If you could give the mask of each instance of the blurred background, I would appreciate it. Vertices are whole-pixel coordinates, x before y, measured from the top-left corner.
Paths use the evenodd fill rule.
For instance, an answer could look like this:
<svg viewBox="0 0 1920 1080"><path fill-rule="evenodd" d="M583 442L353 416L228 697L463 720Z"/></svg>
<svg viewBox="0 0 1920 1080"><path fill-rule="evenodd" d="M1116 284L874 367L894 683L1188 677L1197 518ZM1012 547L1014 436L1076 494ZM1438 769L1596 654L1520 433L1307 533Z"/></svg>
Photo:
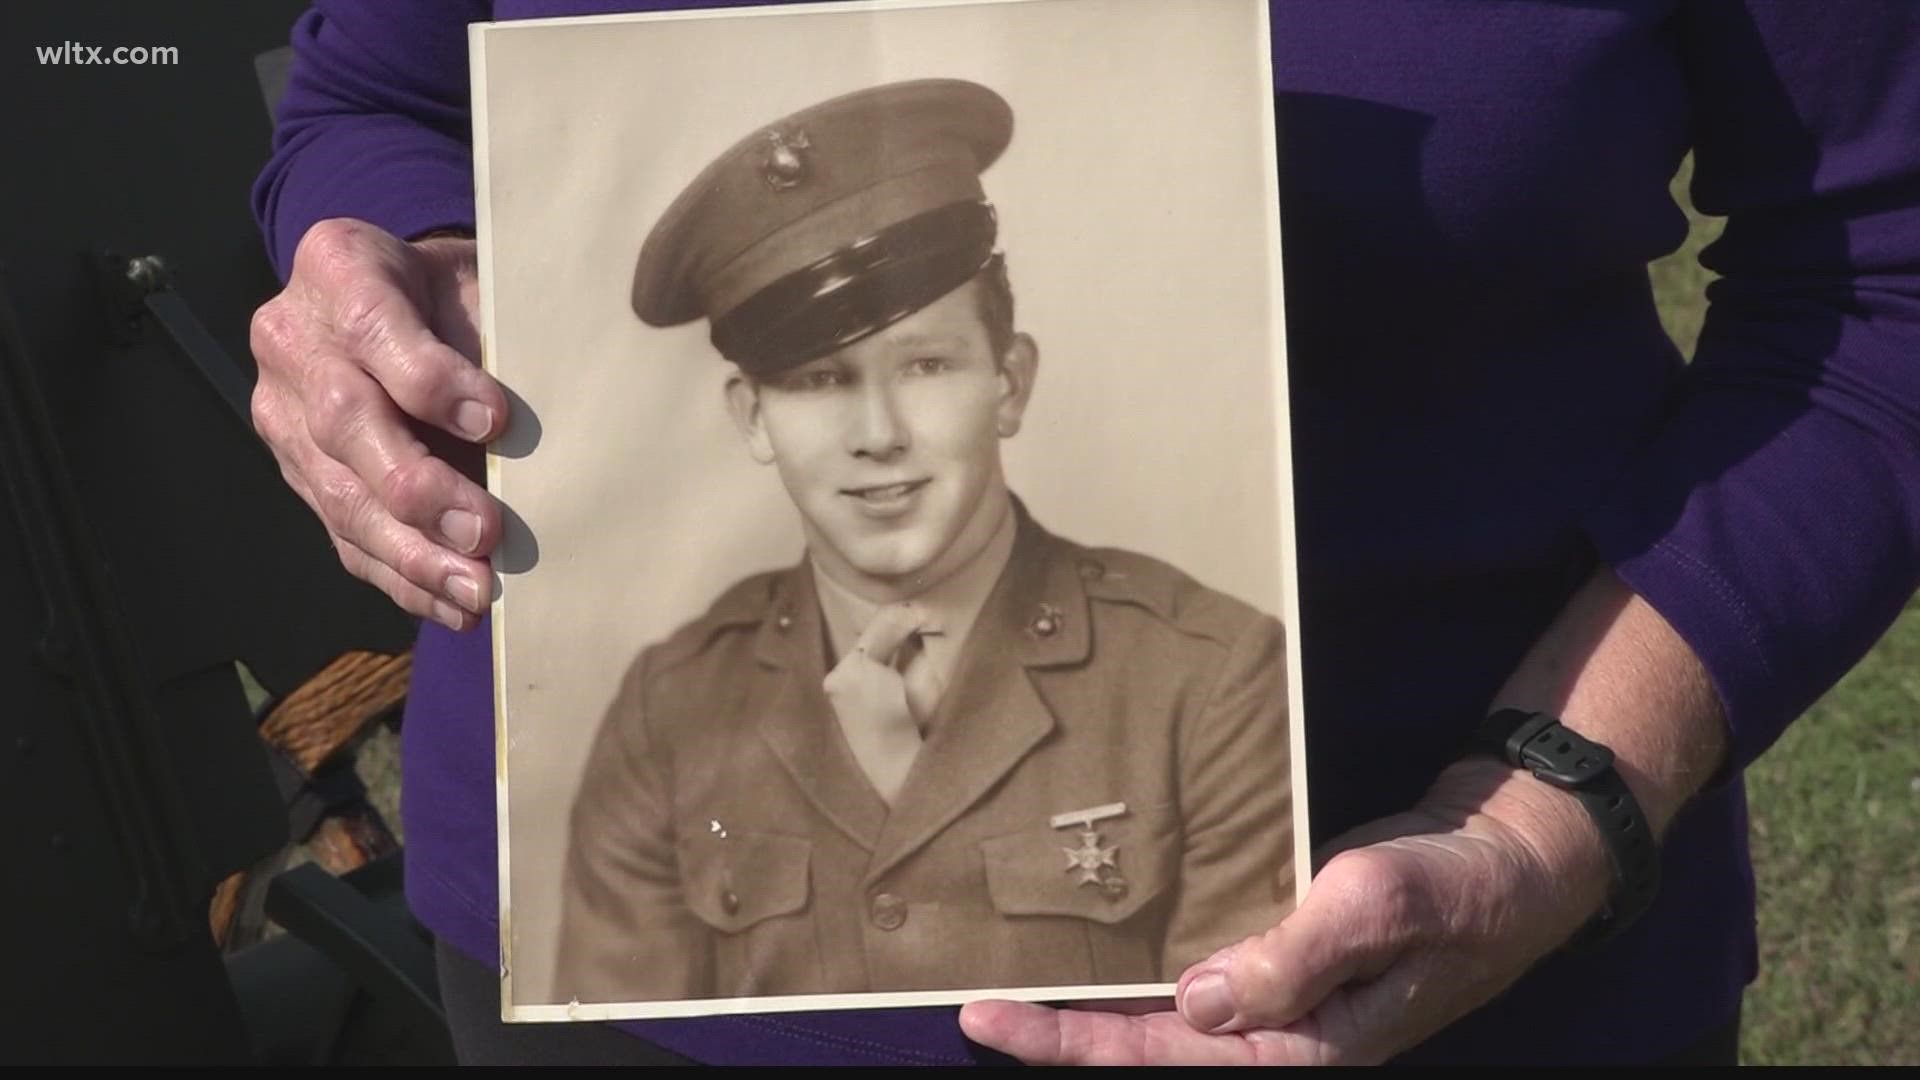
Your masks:
<svg viewBox="0 0 1920 1080"><path fill-rule="evenodd" d="M247 208L248 186L268 152L283 44L302 3L281 0L225 5L14 0L0 15L0 146L0 518L0 905L9 977L0 981L0 1059L21 1062L433 1063L448 1060L428 953L398 897L397 730L413 627L380 596L349 578L245 420L248 316L277 288ZM1912 603L1872 653L1748 774L1760 901L1761 975L1748 999L1741 1049L1746 1063L1876 1064L1920 1062L1920 604ZM1649 268L1669 331L1690 356L1709 280L1695 258L1719 224L1695 214L1687 245ZM78 64L70 44L149 49L147 64ZM1683 167L1673 193L1691 212Z"/></svg>
<svg viewBox="0 0 1920 1080"><path fill-rule="evenodd" d="M248 187L267 155L288 30L303 4L285 0L194 6L28 0L0 11L0 146L0 643L0 897L7 977L0 981L0 1060L23 1062L259 1062L448 1061L428 944L400 903L390 778L378 759L399 716L413 626L378 593L345 577L326 537L250 428L249 315L277 286L249 212Z"/></svg>

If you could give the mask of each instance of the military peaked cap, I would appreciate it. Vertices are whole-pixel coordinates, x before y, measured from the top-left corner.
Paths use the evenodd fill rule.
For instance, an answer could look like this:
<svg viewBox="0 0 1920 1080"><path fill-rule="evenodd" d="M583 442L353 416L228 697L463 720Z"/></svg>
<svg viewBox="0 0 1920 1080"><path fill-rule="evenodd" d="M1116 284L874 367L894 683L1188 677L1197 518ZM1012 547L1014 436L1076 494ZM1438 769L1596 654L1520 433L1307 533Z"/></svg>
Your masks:
<svg viewBox="0 0 1920 1080"><path fill-rule="evenodd" d="M740 140L702 171L670 206L643 243L633 283L632 308L646 324L665 327L708 318L714 347L751 374L770 374L845 347L920 309L967 281L995 258L996 217L978 178L1005 150L1012 136L1012 110L998 94L970 81L935 79L888 84L837 97L776 121Z"/></svg>

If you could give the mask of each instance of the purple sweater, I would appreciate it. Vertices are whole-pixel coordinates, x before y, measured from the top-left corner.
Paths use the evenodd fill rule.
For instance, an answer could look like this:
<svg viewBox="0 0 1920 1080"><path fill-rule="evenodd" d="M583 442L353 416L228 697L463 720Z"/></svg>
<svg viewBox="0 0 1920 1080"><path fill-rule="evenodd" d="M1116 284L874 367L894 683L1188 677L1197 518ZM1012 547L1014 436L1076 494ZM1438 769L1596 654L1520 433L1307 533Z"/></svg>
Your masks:
<svg viewBox="0 0 1920 1080"><path fill-rule="evenodd" d="M1729 716L1733 768L1673 825L1657 909L1605 953L1549 958L1506 995L1414 1051L1411 1060L1636 1061L1672 1051L1729 1018L1756 959L1740 770L1867 650L1920 582L1920 6L1905 0L1647 0L1635 3L1454 0L1272 0L1283 187L1313 822L1319 839L1409 804L1449 758L1527 646L1597 560L1610 564L1676 626L1705 662ZM325 216L359 216L404 236L473 221L464 22L696 4L635 0L330 0L296 27L299 58L255 207L282 272L303 230ZM498 956L489 636L423 631L404 731L404 810L410 901L427 926L476 958ZM961 1062L976 1056L947 1009L652 1022L633 1026L662 1045L713 1062ZM1658 324L1644 268L1685 236L1667 184L1687 150L1696 152L1695 203L1730 222L1704 259L1720 279L1694 364L1684 366Z"/></svg>

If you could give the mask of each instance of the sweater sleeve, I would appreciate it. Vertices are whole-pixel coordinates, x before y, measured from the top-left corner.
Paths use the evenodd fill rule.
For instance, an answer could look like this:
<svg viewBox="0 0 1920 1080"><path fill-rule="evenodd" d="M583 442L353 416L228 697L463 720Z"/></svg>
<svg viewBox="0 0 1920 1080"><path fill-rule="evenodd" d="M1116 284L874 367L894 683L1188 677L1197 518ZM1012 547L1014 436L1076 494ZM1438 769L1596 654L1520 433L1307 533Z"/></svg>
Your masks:
<svg viewBox="0 0 1920 1080"><path fill-rule="evenodd" d="M410 237L441 228L471 227L474 218L466 26L490 17L489 0L321 0L295 23L292 35L294 59L286 92L277 111L272 156L253 187L253 208L275 266L284 279L299 240L314 222L345 215L369 221L399 236Z"/></svg>
<svg viewBox="0 0 1920 1080"><path fill-rule="evenodd" d="M1701 261L1717 274L1695 360L1681 376L1667 412L1586 526L1603 559L1670 621L1702 658L1726 709L1733 768L1745 767L1777 739L1788 723L1842 676L1886 630L1920 582L1920 6L1901 0L1850 0L1812 5L1789 0L1692 0L1678 7L1675 40L1694 100L1695 204L1728 223Z"/></svg>

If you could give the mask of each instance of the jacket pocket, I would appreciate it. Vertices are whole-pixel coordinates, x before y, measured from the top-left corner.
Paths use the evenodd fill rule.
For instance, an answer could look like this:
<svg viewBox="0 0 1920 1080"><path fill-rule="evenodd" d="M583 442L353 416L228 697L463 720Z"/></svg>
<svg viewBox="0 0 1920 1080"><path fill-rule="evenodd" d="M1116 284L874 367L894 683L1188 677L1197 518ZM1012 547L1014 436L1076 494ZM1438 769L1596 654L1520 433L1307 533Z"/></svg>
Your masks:
<svg viewBox="0 0 1920 1080"><path fill-rule="evenodd" d="M682 838L678 848L686 906L708 927L711 964L710 995L719 998L819 992L825 976L810 908L812 845L809 840L785 835L736 832L723 839L704 834Z"/></svg>
<svg viewBox="0 0 1920 1080"><path fill-rule="evenodd" d="M805 910L810 896L811 842L805 838L763 833L735 833L722 839L705 834L680 839L678 850L685 901L694 914L718 932L738 934L767 919Z"/></svg>
<svg viewBox="0 0 1920 1080"><path fill-rule="evenodd" d="M980 842L991 903L1004 916L1070 916L1112 926L1128 921L1177 887L1180 857L1180 829L1175 805L1166 804L1095 823L1089 831L1074 827L1029 829Z"/></svg>

